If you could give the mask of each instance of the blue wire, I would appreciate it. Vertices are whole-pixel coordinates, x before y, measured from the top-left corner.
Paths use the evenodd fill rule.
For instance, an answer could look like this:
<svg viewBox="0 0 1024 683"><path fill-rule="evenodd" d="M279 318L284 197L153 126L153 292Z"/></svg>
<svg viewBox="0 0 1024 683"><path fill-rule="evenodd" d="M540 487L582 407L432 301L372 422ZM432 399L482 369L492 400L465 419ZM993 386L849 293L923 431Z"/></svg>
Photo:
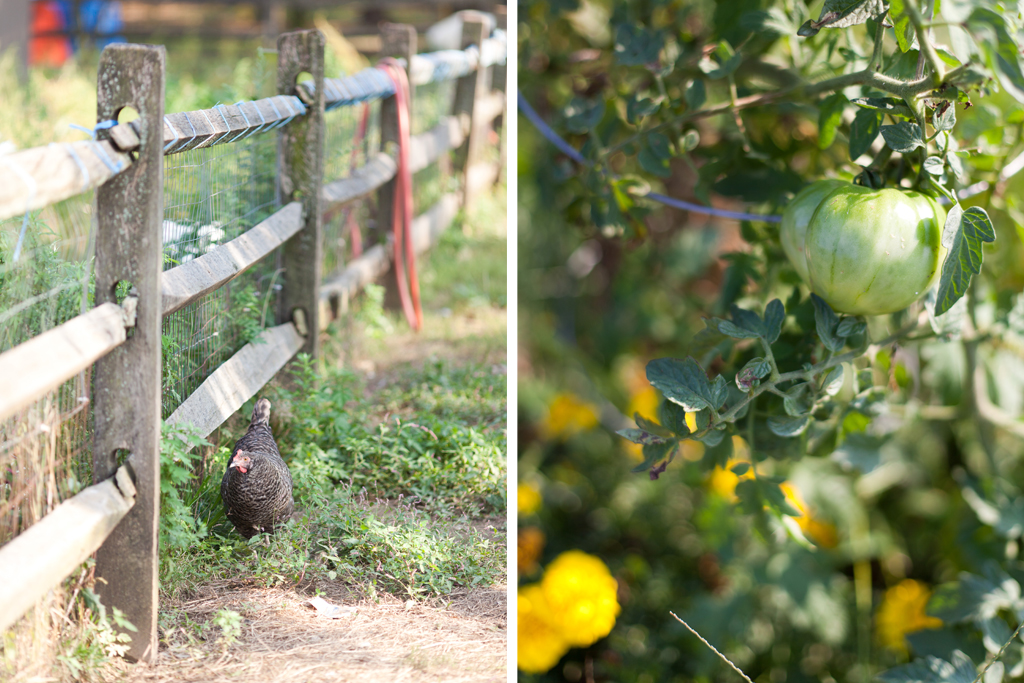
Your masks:
<svg viewBox="0 0 1024 683"><path fill-rule="evenodd" d="M773 215L759 215L718 209L702 206L656 193L649 193L643 196L649 199L666 205L696 213L738 220L752 220L773 223L781 222L781 216ZM520 112L534 125L543 136L565 154L581 165L590 166L594 164L572 147L551 128L543 120L527 101L520 90L517 97Z"/></svg>

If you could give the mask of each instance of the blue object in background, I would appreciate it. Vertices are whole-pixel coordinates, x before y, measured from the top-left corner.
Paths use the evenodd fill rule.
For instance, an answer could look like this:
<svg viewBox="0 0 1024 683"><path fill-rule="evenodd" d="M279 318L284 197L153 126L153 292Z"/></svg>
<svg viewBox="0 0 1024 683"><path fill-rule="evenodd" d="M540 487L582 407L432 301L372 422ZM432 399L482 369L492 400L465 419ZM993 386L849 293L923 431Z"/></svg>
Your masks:
<svg viewBox="0 0 1024 683"><path fill-rule="evenodd" d="M79 3L79 28L84 31L98 36L93 40L97 48L101 50L107 45L115 43L127 42L121 32L124 28L121 2L114 0L85 0ZM60 4L69 20L69 27L74 26L70 20L74 11L74 4L69 0L60 0ZM78 36L72 36L72 49L77 52L79 48Z"/></svg>

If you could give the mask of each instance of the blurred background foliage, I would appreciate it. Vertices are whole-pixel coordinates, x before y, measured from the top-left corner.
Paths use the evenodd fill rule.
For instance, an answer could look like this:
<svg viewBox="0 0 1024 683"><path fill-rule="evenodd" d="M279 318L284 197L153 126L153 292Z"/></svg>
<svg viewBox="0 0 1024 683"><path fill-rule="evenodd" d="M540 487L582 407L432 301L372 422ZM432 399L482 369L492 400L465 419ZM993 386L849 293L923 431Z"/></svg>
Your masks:
<svg viewBox="0 0 1024 683"><path fill-rule="evenodd" d="M865 25L798 38L797 27L820 14L822 3L787 0L651 1L529 0L519 5L519 88L540 115L584 155L601 162L595 170L575 165L519 116L519 585L532 587L560 554L576 549L601 558L617 581L620 612L609 635L586 647L573 647L546 671L520 674L521 680L736 681L738 676L669 613L680 616L755 681L867 681L888 670L885 680L956 680L968 683L991 661L985 681L1020 680L1024 673L1024 641L1014 631L1024 618L1020 540L1024 527L1024 248L1024 218L1018 209L1024 176L997 183L996 175L1021 149L1022 105L991 80L956 109L959 148L971 150L960 186L990 180L993 187L964 204L986 207L998 235L968 296L964 337L940 337L928 327L847 367L831 430L813 438L783 440L738 426L725 451L687 440L659 480L629 471L642 461L641 448L616 435L636 413L655 421L665 416L663 399L644 377L650 359L696 357L710 374L728 379L761 349L749 343L705 339L703 318L726 315L733 303L760 313L771 298L783 300L789 317L773 352L783 372L822 359L809 293L781 251L777 225L706 217L631 199L625 212L612 196L617 183L649 186L672 197L752 213L777 214L802 184L825 176L851 178L861 171L847 151L855 106L848 105L829 145L818 135L822 101L794 98L675 126L671 121L692 110L841 74L872 53ZM742 506L736 488L754 474L740 465L755 461L758 475L778 477L792 516ZM918 51L901 54L889 29L884 46L886 72L912 78ZM906 312L868 320L872 340L882 339L923 312L917 304ZM634 134L658 126L672 140L662 159L658 140ZM895 668L930 655L951 664L916 670ZM734 46L739 57L729 78L712 77ZM966 14L979 4L945 0L941 11ZM886 167L888 182L897 182L909 169L897 160ZM846 96L878 95L852 87ZM990 5L1009 18L1017 9ZM951 40L938 26L937 41Z"/></svg>

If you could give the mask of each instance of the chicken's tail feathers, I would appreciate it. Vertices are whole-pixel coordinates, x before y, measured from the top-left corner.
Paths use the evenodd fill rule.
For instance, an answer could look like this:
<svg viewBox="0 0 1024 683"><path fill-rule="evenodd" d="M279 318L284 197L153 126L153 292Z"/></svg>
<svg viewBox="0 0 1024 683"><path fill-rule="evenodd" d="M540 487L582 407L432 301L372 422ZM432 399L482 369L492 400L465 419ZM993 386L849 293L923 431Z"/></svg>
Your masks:
<svg viewBox="0 0 1024 683"><path fill-rule="evenodd" d="M260 398L253 410L250 426L255 426L259 424L269 424L271 404L269 400L265 398Z"/></svg>

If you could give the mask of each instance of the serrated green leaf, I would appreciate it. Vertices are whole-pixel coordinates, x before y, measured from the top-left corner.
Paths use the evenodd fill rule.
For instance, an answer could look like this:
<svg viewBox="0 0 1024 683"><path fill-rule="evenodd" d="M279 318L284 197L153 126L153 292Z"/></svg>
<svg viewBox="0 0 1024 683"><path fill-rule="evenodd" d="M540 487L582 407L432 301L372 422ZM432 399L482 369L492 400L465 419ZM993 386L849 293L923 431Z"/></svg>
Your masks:
<svg viewBox="0 0 1024 683"><path fill-rule="evenodd" d="M658 177L667 178L671 176L671 168L668 160L660 158L646 143L641 149L638 155L638 160L642 169L647 172Z"/></svg>
<svg viewBox="0 0 1024 683"><path fill-rule="evenodd" d="M693 80L687 87L685 93L685 100L687 105L687 109L691 111L695 111L700 109L706 101L706 87L704 81L698 78Z"/></svg>
<svg viewBox="0 0 1024 683"><path fill-rule="evenodd" d="M816 332L827 349L834 352L840 350L844 345L844 340L836 336L835 332L839 323L838 318L829 305L820 297L812 292L811 296L815 312Z"/></svg>
<svg viewBox="0 0 1024 683"><path fill-rule="evenodd" d="M765 308L763 337L767 343L772 344L778 340L786 317L786 312L783 303L777 298L769 302Z"/></svg>
<svg viewBox="0 0 1024 683"><path fill-rule="evenodd" d="M925 147L923 135L921 129L917 124L907 121L903 121L893 125L880 126L880 132L887 145L896 152L903 153L908 153L920 147Z"/></svg>
<svg viewBox="0 0 1024 683"><path fill-rule="evenodd" d="M793 396L787 393L783 399L784 409L787 415L794 417L802 417L808 414L808 410L804 402Z"/></svg>
<svg viewBox="0 0 1024 683"><path fill-rule="evenodd" d="M665 428L678 437L685 438L691 433L688 425L686 422L686 409L671 401L662 401L659 406L658 410L660 419Z"/></svg>
<svg viewBox="0 0 1024 683"><path fill-rule="evenodd" d="M616 433L634 443L642 445L651 444L657 444L665 442L665 438L652 434L641 429L630 429L617 430Z"/></svg>
<svg viewBox="0 0 1024 683"><path fill-rule="evenodd" d="M970 30L977 33L979 37L978 42L984 54L987 65L995 74L1003 88L1019 102L1024 102L1024 72L1021 67L1020 50L1007 24L1006 17L988 8L976 8L971 14L967 23Z"/></svg>
<svg viewBox="0 0 1024 683"><path fill-rule="evenodd" d="M723 431L713 430L696 439L712 449L717 446L723 441L724 435Z"/></svg>
<svg viewBox="0 0 1024 683"><path fill-rule="evenodd" d="M752 390L759 380L769 375L771 370L770 362L760 357L756 357L747 362L736 375L735 380L736 385L741 391L748 392Z"/></svg>
<svg viewBox="0 0 1024 683"><path fill-rule="evenodd" d="M640 118L654 114L660 107L660 103L648 97L641 97L635 94L627 103L627 121L632 124L637 123Z"/></svg>
<svg viewBox="0 0 1024 683"><path fill-rule="evenodd" d="M690 412L698 411L711 407L716 409L722 404L718 402L720 390L712 385L701 367L693 358L689 357L684 360L669 358L652 360L647 365L647 377L651 384L660 390L666 398L680 405ZM721 382L724 391L724 378Z"/></svg>
<svg viewBox="0 0 1024 683"><path fill-rule="evenodd" d="M589 100L577 97L573 97L564 110L566 126L570 132L578 134L586 133L600 122L605 112L605 103L603 99Z"/></svg>
<svg viewBox="0 0 1024 683"><path fill-rule="evenodd" d="M659 159L667 161L672 158L671 144L669 138L665 135L659 132L655 132L647 135L646 139L647 143L651 150Z"/></svg>
<svg viewBox="0 0 1024 683"><path fill-rule="evenodd" d="M718 319L717 326L718 331L730 337L740 339L756 338L760 335L756 331L744 329L729 321Z"/></svg>
<svg viewBox="0 0 1024 683"><path fill-rule="evenodd" d="M941 315L947 311L964 295L974 274L980 273L983 259L983 243L996 241L994 228L985 210L979 207L970 207L964 212L949 252L943 265L936 300L935 315Z"/></svg>
<svg viewBox="0 0 1024 683"><path fill-rule="evenodd" d="M661 31L653 31L645 27L626 24L621 24L616 28L614 51L616 59L620 64L628 66L644 65L657 62L659 53L664 45L664 36Z"/></svg>
<svg viewBox="0 0 1024 683"><path fill-rule="evenodd" d="M632 468L631 472L636 473L648 470L657 462L667 457L678 444L677 440L668 440L661 443L648 444L643 445L642 452L644 459L642 463Z"/></svg>
<svg viewBox="0 0 1024 683"><path fill-rule="evenodd" d="M884 114L875 110L862 108L857 111L850 128L849 149L851 162L867 152L878 135Z"/></svg>
<svg viewBox="0 0 1024 683"><path fill-rule="evenodd" d="M954 239L959 231L964 212L962 206L957 202L952 205L948 210L941 237L941 244L944 248L949 249L953 246Z"/></svg>
<svg viewBox="0 0 1024 683"><path fill-rule="evenodd" d="M784 438L788 438L798 436L806 430L810 423L810 416L773 416L768 418L768 427L776 435Z"/></svg>
<svg viewBox="0 0 1024 683"><path fill-rule="evenodd" d="M835 139L839 127L842 122L842 113L845 106L848 102L847 98L841 93L834 93L823 100L819 107L819 130L818 145L820 149L826 149L831 146Z"/></svg>
<svg viewBox="0 0 1024 683"><path fill-rule="evenodd" d="M952 130L956 123L956 112L955 103L945 103L945 109L941 104L935 111L933 119L933 124L936 130L947 131Z"/></svg>
<svg viewBox="0 0 1024 683"><path fill-rule="evenodd" d="M823 27L843 28L864 23L868 20L880 16L886 12L886 5L884 0L826 0L821 13L817 21L809 21L802 25L798 35L805 36L815 35Z"/></svg>
<svg viewBox="0 0 1024 683"><path fill-rule="evenodd" d="M889 15L892 21L898 46L901 52L905 53L912 49L916 35L909 16L906 12L905 7L904 0L889 0Z"/></svg>
<svg viewBox="0 0 1024 683"><path fill-rule="evenodd" d="M934 156L929 156L923 163L924 170L931 175L938 177L942 175L944 168L944 163L941 158Z"/></svg>
<svg viewBox="0 0 1024 683"><path fill-rule="evenodd" d="M844 369L842 365L837 365L829 370L822 379L822 391L829 396L835 396L841 389L843 385L844 375Z"/></svg>

